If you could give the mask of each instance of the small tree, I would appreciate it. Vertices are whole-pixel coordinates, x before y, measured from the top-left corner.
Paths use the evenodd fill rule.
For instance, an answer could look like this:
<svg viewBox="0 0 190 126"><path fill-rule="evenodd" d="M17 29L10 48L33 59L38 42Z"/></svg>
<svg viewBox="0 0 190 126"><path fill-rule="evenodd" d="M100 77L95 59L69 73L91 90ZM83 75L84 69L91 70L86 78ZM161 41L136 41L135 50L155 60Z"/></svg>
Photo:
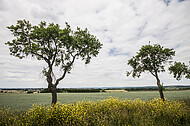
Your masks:
<svg viewBox="0 0 190 126"><path fill-rule="evenodd" d="M83 30L77 27L77 31L72 31L67 22L66 24L66 28L62 29L60 27L58 24L50 23L48 26L45 21L41 22L38 26L32 26L29 21L23 20L18 20L17 25L13 26L7 27L12 33L15 38L10 42L9 40L6 44L10 47L10 54L21 59L30 56L35 58L38 60L44 60L47 65L47 67L43 69L43 73L46 78L48 84L48 88L52 94L52 104L56 104L57 98L56 88L60 81L65 78L65 75L71 71L73 63L76 59L80 58L85 61L85 65L86 64L90 63L91 58L97 56L102 45L96 37L90 34L87 29ZM58 78L55 77L54 72L54 67L59 67L63 74Z"/></svg>
<svg viewBox="0 0 190 126"><path fill-rule="evenodd" d="M177 62L175 62L173 66L172 64L169 68L170 73L173 73L174 77L175 79L176 77L176 80L179 80L177 81L181 80L182 76L185 76L185 78L190 79L190 66L189 68L186 64L185 66L185 63Z"/></svg>
<svg viewBox="0 0 190 126"><path fill-rule="evenodd" d="M163 87L160 82L160 80L158 74L158 73L163 72L165 71L164 67L167 60L171 59L175 54L175 50L174 52L173 49L165 48L159 45L159 44L152 45L148 45L142 46L140 50L138 51L136 56L135 56L129 60L128 61L128 65L129 65L134 69L131 71L126 73L128 77L131 73L133 78L137 77L139 78L142 72L146 72L146 71L150 73L156 78L157 84L161 99L164 101Z"/></svg>

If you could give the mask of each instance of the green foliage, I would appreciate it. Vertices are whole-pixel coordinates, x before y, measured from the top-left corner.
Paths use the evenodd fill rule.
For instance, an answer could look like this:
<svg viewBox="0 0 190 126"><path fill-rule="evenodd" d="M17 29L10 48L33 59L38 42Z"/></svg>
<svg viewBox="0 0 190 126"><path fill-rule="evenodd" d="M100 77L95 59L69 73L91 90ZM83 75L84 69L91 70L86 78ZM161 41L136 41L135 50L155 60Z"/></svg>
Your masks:
<svg viewBox="0 0 190 126"><path fill-rule="evenodd" d="M44 20L38 25L32 26L29 21L23 20L18 20L16 25L14 25L7 27L12 33L15 38L11 42L9 41L5 44L9 46L10 54L21 59L30 56L35 58L38 60L44 60L47 64L47 69L45 66L42 72L47 77L48 87L50 89L55 88L64 77L65 77L66 73L69 73L75 60L76 59L80 58L85 61L85 65L86 64L90 63L91 58L98 55L99 51L102 47L102 45L97 38L93 35L91 35L87 29L81 30L78 26L76 31L71 30L70 25L66 22L66 28L61 29L59 25L53 23L47 24ZM53 67L59 67L63 72L62 76L56 79L53 71ZM53 85L53 78L55 83Z"/></svg>
<svg viewBox="0 0 190 126"><path fill-rule="evenodd" d="M101 89L81 89L83 88L79 89L70 88L68 89L61 89L65 92L72 93L87 93L96 92L100 92Z"/></svg>
<svg viewBox="0 0 190 126"><path fill-rule="evenodd" d="M186 104L182 101L168 101L168 100L164 102L160 99L156 99L148 101L142 101L138 99L134 100L127 100L129 99L122 100L112 98L96 102L86 101L79 102L75 104L62 104L58 103L53 107L47 107L40 105L39 106L35 105L30 109L26 112L17 111L16 113L9 108L0 108L0 121L1 119L0 125L37 125L66 125L64 126L71 125L75 125L79 126L88 125L98 125L96 126L105 125L131 125L152 126L152 125L156 126L163 125L161 126L174 125L189 125L190 123L189 118L190 120L190 112Z"/></svg>
<svg viewBox="0 0 190 126"><path fill-rule="evenodd" d="M66 22L66 28L62 29L60 27L58 24L50 23L48 26L45 21L41 22L38 26L32 26L29 21L23 20L18 20L17 25L15 26L13 25L9 27L7 27L12 33L15 38L10 42L5 43L10 46L10 49L11 55L15 56L19 58L24 58L31 54L32 57L36 57L39 60L45 60L46 62L55 60L55 66L60 66L58 65L62 64L62 68L65 68L70 62L71 57L74 56L80 57L84 60L86 64L89 63L92 56L97 56L102 45L96 37L90 34L87 29L83 30L82 31L79 27L75 32L71 30L70 26Z"/></svg>
<svg viewBox="0 0 190 126"><path fill-rule="evenodd" d="M165 71L164 67L166 62L170 59L172 59L172 55L173 57L175 55L175 51L172 50L174 49L164 48L165 47L158 45L160 44L154 44L153 46L149 44L149 45L142 46L140 50L138 51L136 56L134 56L129 60L128 61L128 65L129 65L133 68L132 71L126 73L128 77L132 72L132 77L140 77L142 72L149 72L155 77L157 82L158 90L160 92L160 96L163 100L164 102L163 86L160 82L160 80L158 74L158 73L163 72Z"/></svg>
<svg viewBox="0 0 190 126"><path fill-rule="evenodd" d="M176 77L177 80L181 80L182 76L185 76L185 78L190 79L190 67L189 67L183 63L179 62L175 62L173 66L172 64L169 68L170 73L173 73L175 79Z"/></svg>
<svg viewBox="0 0 190 126"><path fill-rule="evenodd" d="M146 71L151 73L153 76L157 76L155 75L160 72L164 72L165 71L164 66L167 60L171 59L175 54L175 50L174 52L173 49L165 48L164 47L159 45L160 44L158 44L152 45L148 45L142 46L140 50L138 51L136 56L134 56L129 60L128 61L128 65L129 65L134 69L130 72L127 72L127 76L129 76L132 72L132 76L135 77L140 77L141 73Z"/></svg>
<svg viewBox="0 0 190 126"><path fill-rule="evenodd" d="M50 93L50 90L46 89L42 89L41 91L40 89L40 93Z"/></svg>
<svg viewBox="0 0 190 126"><path fill-rule="evenodd" d="M27 91L27 94L31 94L35 91Z"/></svg>
<svg viewBox="0 0 190 126"><path fill-rule="evenodd" d="M156 87L134 87L132 88L127 88L124 90L129 91L155 91L156 90L157 92L158 88Z"/></svg>

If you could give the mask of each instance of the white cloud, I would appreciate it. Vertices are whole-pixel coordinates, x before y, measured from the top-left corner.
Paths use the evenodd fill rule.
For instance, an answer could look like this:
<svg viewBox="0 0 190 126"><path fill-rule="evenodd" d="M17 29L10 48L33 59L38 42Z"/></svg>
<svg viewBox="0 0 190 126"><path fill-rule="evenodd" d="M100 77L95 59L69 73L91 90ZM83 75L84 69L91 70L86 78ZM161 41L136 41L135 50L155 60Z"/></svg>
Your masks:
<svg viewBox="0 0 190 126"><path fill-rule="evenodd" d="M127 64L127 62L131 57L135 55L142 45L148 44L150 40L152 44L159 43L165 47L172 48L176 51L176 55L173 60L188 62L190 57L190 33L190 14L190 1L186 0L179 2L179 0L168 0L170 1L158 0L153 1L151 0L131 1L117 0L80 0L39 0L13 0L15 1L0 0L0 28L0 48L1 52L0 57L1 58L0 65L0 87L46 87L45 78L42 78L40 74L44 65L44 63L31 59L20 60L9 55L8 47L3 44L8 41L9 41L13 38L6 27L16 23L16 20L22 19L26 19L35 25L44 20L49 23L51 22L58 23L62 28L65 27L66 20L74 30L78 26L82 28L88 28L91 34L95 35L104 45L98 57L92 59L91 63L85 66L83 61L77 61L72 70L61 83L58 87L95 87L118 86L134 86L155 85L155 79L149 74L143 73L142 77L134 79L130 77L125 76L126 71L132 69ZM184 79L179 82L172 78L173 77L166 72L159 75L164 84L189 84L189 80Z"/></svg>

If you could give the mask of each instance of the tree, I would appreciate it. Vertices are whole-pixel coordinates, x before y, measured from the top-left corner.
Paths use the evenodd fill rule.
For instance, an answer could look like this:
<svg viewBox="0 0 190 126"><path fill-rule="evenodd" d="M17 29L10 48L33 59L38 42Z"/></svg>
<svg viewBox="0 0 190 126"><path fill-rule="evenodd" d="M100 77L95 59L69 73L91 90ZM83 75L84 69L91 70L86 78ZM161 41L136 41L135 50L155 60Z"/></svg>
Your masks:
<svg viewBox="0 0 190 126"><path fill-rule="evenodd" d="M67 22L66 24L66 28L62 29L60 27L58 24L51 23L48 25L44 20L38 25L32 26L30 22L25 20L18 20L17 25L13 26L7 27L12 33L15 38L10 42L9 40L6 44L9 46L10 54L21 59L30 56L35 58L38 60L43 60L48 65L43 68L43 73L46 78L48 84L48 88L52 94L52 104L56 104L57 98L56 88L60 81L65 78L66 74L70 72L74 63L76 59L80 58L85 61L85 65L86 64L90 63L91 58L97 56L102 45L97 38L93 35L91 35L87 29L81 30L78 26L76 31L72 31ZM54 74L55 67L59 67L63 74L57 79Z"/></svg>
<svg viewBox="0 0 190 126"><path fill-rule="evenodd" d="M173 73L174 77L175 79L176 77L176 80L179 80L177 81L181 80L182 76L185 76L185 78L190 79L190 66L189 68L186 64L185 66L185 63L177 62L175 62L173 66L172 64L169 68L170 73Z"/></svg>
<svg viewBox="0 0 190 126"><path fill-rule="evenodd" d="M150 73L156 78L157 84L161 99L164 101L163 86L162 86L159 78L158 73L163 72L165 71L164 66L167 60L171 59L175 54L175 50L174 52L173 49L165 48L164 47L159 45L160 44L150 45L151 44L143 46L142 46L140 50L138 51L136 56L134 56L129 60L128 61L128 65L129 65L133 68L132 71L126 73L128 77L131 73L133 78L138 77L140 77L142 72L146 72L146 71Z"/></svg>

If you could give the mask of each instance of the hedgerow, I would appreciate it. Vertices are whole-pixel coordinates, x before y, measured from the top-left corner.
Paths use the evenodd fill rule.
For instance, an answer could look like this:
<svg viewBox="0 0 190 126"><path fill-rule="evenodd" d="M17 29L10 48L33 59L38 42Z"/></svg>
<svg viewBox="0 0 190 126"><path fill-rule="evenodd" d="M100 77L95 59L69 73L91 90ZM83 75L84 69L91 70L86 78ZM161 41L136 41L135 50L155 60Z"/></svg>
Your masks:
<svg viewBox="0 0 190 126"><path fill-rule="evenodd" d="M27 125L31 126L44 125L60 125L69 126L73 125L82 126L86 125L91 126L110 125L108 126L129 125L153 126L158 126L162 125L163 126L170 125L174 126L181 125L190 125L190 111L187 105L182 101L170 101L168 100L164 102L160 99L155 99L148 101L143 101L139 99L131 100L127 99L123 100L112 98L104 100L94 102L90 101L86 101L78 102L74 104L64 104L58 103L54 106L35 105L26 112L19 110L13 110L9 108L1 107L0 110L0 125Z"/></svg>

